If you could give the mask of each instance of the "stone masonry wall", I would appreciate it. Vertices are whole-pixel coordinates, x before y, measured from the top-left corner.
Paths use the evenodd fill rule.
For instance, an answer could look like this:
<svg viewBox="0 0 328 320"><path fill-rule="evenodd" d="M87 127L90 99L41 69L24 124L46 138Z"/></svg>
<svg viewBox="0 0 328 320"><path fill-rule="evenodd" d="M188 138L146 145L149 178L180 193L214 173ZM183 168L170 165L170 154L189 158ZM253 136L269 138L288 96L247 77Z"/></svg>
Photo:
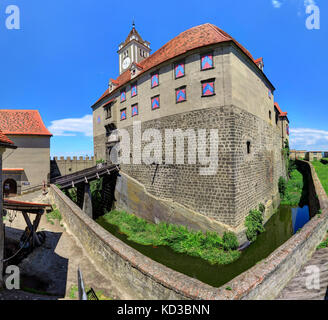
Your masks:
<svg viewBox="0 0 328 320"><path fill-rule="evenodd" d="M142 184L150 194L162 199L168 199L224 224L234 227L243 227L244 220L250 209L257 208L260 203L268 204L278 197L278 178L285 175L284 163L281 153L281 141L278 129L267 122L249 113L231 105L189 112L142 123L142 131L151 128L160 130L163 137L163 150L164 148L164 129L195 129L197 134L197 129L217 129L219 134L218 151L218 169L216 175L200 175L199 170L202 166L198 163L194 165L188 164L187 153L187 138L185 142L185 165L170 165L162 164L158 166L141 164L121 165L122 171ZM247 155L247 141L251 141L251 153ZM126 128L132 137L133 126ZM142 142L142 150L148 143ZM210 144L207 140L207 149Z"/></svg>
<svg viewBox="0 0 328 320"><path fill-rule="evenodd" d="M313 188L318 196L319 204L322 211L322 215L315 217L309 222L297 233L284 244L274 251L270 256L235 278L220 288L214 288L194 279L170 269L150 259L113 236L96 223L90 218L55 186L51 185L49 192L50 198L60 211L69 230L78 240L99 268L110 275L123 286L133 299L183 299L206 300L273 299L278 296L282 289L307 261L325 236L328 225L328 198L311 164L305 162L304 164L312 178ZM226 290L228 286L233 290Z"/></svg>

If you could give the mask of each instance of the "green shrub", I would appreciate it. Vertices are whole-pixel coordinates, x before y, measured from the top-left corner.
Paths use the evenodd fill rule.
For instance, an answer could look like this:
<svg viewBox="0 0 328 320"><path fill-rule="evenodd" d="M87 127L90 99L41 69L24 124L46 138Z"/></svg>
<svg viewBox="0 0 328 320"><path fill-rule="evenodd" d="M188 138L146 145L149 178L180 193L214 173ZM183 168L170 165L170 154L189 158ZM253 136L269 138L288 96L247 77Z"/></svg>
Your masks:
<svg viewBox="0 0 328 320"><path fill-rule="evenodd" d="M263 226L263 215L261 211L257 210L251 210L249 214L246 218L245 221L245 225L247 229L246 231L246 235L249 241L254 242L257 238L258 234L259 234L265 231L264 227Z"/></svg>
<svg viewBox="0 0 328 320"><path fill-rule="evenodd" d="M172 248L175 252L187 254L191 256L202 258L212 264L229 264L236 260L240 257L240 252L236 250L239 246L237 238L233 233L225 233L223 237L214 232L209 232L203 233L190 230L186 227L162 222L158 225L150 223L145 220L133 215L124 212L113 210L102 217L105 221L118 227L121 232L127 235L129 240L142 245L165 246ZM99 221L100 225L103 222Z"/></svg>
<svg viewBox="0 0 328 320"><path fill-rule="evenodd" d="M223 246L225 250L234 250L238 249L239 245L238 239L237 238L235 234L231 232L225 232L222 239L223 241Z"/></svg>
<svg viewBox="0 0 328 320"><path fill-rule="evenodd" d="M266 212L265 211L265 205L261 203L260 203L259 207L259 211L262 213Z"/></svg>
<svg viewBox="0 0 328 320"><path fill-rule="evenodd" d="M278 184L279 192L282 197L285 196L286 189L287 185L287 183L286 178L285 180L282 176L281 178L280 176Z"/></svg>

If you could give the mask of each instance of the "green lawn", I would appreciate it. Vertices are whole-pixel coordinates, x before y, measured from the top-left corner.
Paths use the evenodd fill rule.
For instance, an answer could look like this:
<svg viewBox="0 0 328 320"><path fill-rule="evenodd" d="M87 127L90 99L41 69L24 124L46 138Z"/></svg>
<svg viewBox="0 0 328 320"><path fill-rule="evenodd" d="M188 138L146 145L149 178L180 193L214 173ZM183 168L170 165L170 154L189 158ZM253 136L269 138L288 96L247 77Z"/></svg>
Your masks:
<svg viewBox="0 0 328 320"><path fill-rule="evenodd" d="M283 197L282 198L281 204L284 205L288 205L295 206L299 204L301 199L303 188L304 183L303 179L303 175L296 169L294 169L291 173L291 178L288 180L285 193Z"/></svg>
<svg viewBox="0 0 328 320"><path fill-rule="evenodd" d="M128 236L128 239L142 245L161 246L167 246L172 248L175 252L182 253L192 256L201 258L212 264L229 264L236 260L240 257L240 253L237 249L239 245L236 236L231 233L225 233L222 239L217 233L211 232L204 233L189 230L185 227L171 224L161 223L157 225L150 223L145 220L122 211L114 211L108 213L104 216L105 220L111 224L117 226L121 232Z"/></svg>
<svg viewBox="0 0 328 320"><path fill-rule="evenodd" d="M320 181L328 196L328 164L323 164L322 162L318 161L313 161L311 162L313 166L314 167Z"/></svg>

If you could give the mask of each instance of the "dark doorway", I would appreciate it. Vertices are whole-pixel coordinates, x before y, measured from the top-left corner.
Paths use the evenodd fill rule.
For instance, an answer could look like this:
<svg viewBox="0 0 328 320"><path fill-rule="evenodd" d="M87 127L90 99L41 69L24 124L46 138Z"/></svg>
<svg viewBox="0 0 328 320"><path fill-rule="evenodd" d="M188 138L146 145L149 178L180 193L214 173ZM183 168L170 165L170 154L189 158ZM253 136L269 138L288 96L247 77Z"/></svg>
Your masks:
<svg viewBox="0 0 328 320"><path fill-rule="evenodd" d="M6 179L3 186L3 192L6 196L15 195L17 194L17 184L15 180L11 179Z"/></svg>

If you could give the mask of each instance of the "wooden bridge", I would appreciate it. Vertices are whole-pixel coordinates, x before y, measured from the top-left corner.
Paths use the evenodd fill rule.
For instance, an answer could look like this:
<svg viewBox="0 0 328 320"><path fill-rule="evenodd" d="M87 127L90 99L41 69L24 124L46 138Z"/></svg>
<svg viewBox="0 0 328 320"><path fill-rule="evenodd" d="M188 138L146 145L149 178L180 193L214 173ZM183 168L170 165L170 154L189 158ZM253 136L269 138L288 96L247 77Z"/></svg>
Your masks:
<svg viewBox="0 0 328 320"><path fill-rule="evenodd" d="M111 164L110 165L106 164L98 164L97 166L90 168L71 174L64 176L56 177L50 180L51 184L55 184L59 186L62 190L68 190L72 188L76 188L77 192L77 204L86 214L92 218L94 218L94 215L92 207L92 197L90 187L90 182L102 178L102 192L101 196L102 200L101 206L106 210L110 210L112 206L113 199L116 180L119 170L119 166Z"/></svg>

